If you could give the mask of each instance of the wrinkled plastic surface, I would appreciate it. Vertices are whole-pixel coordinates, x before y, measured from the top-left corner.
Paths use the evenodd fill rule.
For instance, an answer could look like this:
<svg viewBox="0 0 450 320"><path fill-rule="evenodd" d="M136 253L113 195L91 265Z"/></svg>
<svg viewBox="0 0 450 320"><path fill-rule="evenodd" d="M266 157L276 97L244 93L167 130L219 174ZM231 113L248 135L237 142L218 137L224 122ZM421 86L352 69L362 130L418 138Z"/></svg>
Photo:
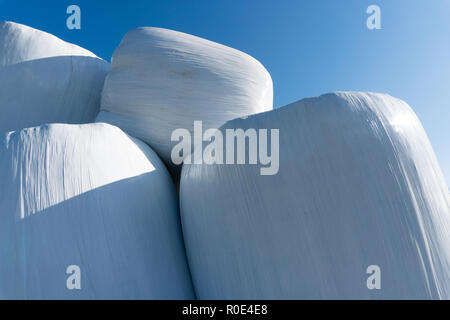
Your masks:
<svg viewBox="0 0 450 320"><path fill-rule="evenodd" d="M198 297L204 299L450 299L450 204L444 179L429 141L417 117L406 103L388 95L368 93L336 93L302 100L276 110L228 122L222 128L280 129L280 167L277 175L261 176L259 165L183 165L180 190L183 229L191 272ZM368 290L366 269L372 264L380 267L381 290Z"/></svg>
<svg viewBox="0 0 450 320"><path fill-rule="evenodd" d="M74 44L69 43L62 40L51 34L18 23L6 21L0 21L0 67L6 66L32 60L62 56L82 56L96 58L95 54Z"/></svg>
<svg viewBox="0 0 450 320"><path fill-rule="evenodd" d="M169 166L173 166L170 156L171 150L175 143L171 143L171 135L174 129L183 128L192 131L195 120L202 120L205 128L216 128L231 119L272 109L273 99L272 79L265 68L256 60L243 52L188 34L160 28L143 27L131 30L127 33L114 53L112 60L111 72L107 76L102 94L101 109L97 121L110 123L118 126L128 133L145 141L154 149Z"/></svg>
<svg viewBox="0 0 450 320"><path fill-rule="evenodd" d="M63 41L52 35L20 24L9 22L0 22L0 128L1 134L11 131L52 122L71 123L82 123L93 122L98 113L100 105L100 96L106 74L109 70L109 64L88 51L75 45Z"/></svg>
<svg viewBox="0 0 450 320"><path fill-rule="evenodd" d="M0 298L7 299L190 299L194 297L181 235L177 196L166 168L153 151L144 143L128 136L118 128L107 124L87 124L83 125L47 125L9 133L3 136L0 147ZM81 290L69 290L65 284L70 275L65 273L69 265L78 265L81 272Z"/></svg>

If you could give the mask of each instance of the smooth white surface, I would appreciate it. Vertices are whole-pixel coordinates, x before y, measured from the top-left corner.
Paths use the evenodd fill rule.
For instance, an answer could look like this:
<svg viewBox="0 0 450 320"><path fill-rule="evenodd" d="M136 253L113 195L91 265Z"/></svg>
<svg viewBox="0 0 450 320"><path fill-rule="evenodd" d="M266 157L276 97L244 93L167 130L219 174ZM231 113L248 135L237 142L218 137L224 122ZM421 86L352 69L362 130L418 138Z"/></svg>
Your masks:
<svg viewBox="0 0 450 320"><path fill-rule="evenodd" d="M0 67L6 66L27 61L45 58L63 56L83 56L96 58L95 54L85 49L73 44L64 41L51 34L14 22L4 21L0 21Z"/></svg>
<svg viewBox="0 0 450 320"><path fill-rule="evenodd" d="M63 125L56 124L26 129L3 135L0 147L0 273L0 298L31 299L186 299L194 297L187 266L180 228L177 196L167 169L152 150L144 143L128 136L118 128L107 124ZM77 264L81 270L81 290L67 290L66 285L66 267Z"/></svg>
<svg viewBox="0 0 450 320"><path fill-rule="evenodd" d="M63 41L50 34L22 25L10 22L0 22L0 134L15 130L54 122L69 123L82 123L93 122L98 113L100 105L100 96L106 74L109 70L109 64L88 51L75 45Z"/></svg>
<svg viewBox="0 0 450 320"><path fill-rule="evenodd" d="M222 128L280 128L280 169L276 176L261 176L258 165L183 165L180 190L183 230L191 272L198 297L202 299L423 299L450 299L450 204L446 184L429 141L417 117L407 104L388 95L368 93L336 93L303 100L269 112L227 122ZM368 290L366 268L377 264L381 269L381 290Z"/></svg>
<svg viewBox="0 0 450 320"><path fill-rule="evenodd" d="M112 60L111 72L107 76L102 96L101 111L97 121L110 123L118 126L127 132L147 142L162 158L171 167L170 150L176 143L171 142L172 131L178 128L185 128L192 132L194 120L203 120L204 128L217 127L234 118L273 109L273 91L271 77L264 67L256 60L243 52L197 37L183 33L159 28L144 27L131 30L127 33L114 53Z"/></svg>

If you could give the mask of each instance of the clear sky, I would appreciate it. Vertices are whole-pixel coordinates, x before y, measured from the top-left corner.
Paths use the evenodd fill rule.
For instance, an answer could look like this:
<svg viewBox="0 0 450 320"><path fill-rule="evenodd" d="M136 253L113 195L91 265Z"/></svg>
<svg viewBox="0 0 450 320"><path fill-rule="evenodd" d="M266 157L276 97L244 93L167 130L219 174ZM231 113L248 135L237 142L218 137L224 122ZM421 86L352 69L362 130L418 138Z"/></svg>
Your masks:
<svg viewBox="0 0 450 320"><path fill-rule="evenodd" d="M79 44L109 61L115 48L128 30L140 26L155 26L168 28L192 34L230 46L250 54L260 61L271 74L274 84L274 102L277 107L307 97L340 90L386 92L409 103L421 120L434 147L448 184L450 183L450 0L240 0L162 0L158 1L118 0L52 0L21 1L17 0L0 0L0 20L14 21L49 32L67 41ZM67 30L66 25L66 7L76 3L81 9L81 30ZM381 8L381 30L368 30L366 26L366 8L374 3Z"/></svg>

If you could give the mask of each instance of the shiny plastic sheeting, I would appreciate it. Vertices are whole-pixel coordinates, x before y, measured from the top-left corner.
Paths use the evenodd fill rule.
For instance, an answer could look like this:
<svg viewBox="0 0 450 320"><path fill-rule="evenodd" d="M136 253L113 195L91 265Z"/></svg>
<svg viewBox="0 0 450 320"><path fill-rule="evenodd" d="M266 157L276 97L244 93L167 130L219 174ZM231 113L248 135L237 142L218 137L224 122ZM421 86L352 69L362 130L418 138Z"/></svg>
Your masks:
<svg viewBox="0 0 450 320"><path fill-rule="evenodd" d="M88 51L75 45L63 41L52 35L20 24L9 22L0 22L0 134L11 131L52 122L79 123L93 122L98 113L100 105L100 96L106 74L109 70L109 64Z"/></svg>
<svg viewBox="0 0 450 320"><path fill-rule="evenodd" d="M47 125L10 133L2 138L0 151L0 299L190 299L194 297L181 236L177 196L166 168L153 151L144 143L129 137L118 128L105 124L88 124L84 125ZM78 273L71 266L80 267Z"/></svg>
<svg viewBox="0 0 450 320"><path fill-rule="evenodd" d="M191 272L198 297L206 299L450 299L450 204L444 179L427 136L415 114L406 103L388 95L368 93L336 93L302 100L276 110L228 122L222 128L264 129L279 128L279 174L260 176L260 165L183 165L180 191L183 229ZM382 289L371 289L375 283Z"/></svg>
<svg viewBox="0 0 450 320"><path fill-rule="evenodd" d="M176 144L171 142L171 135L174 129L182 128L192 131L195 120L202 120L205 128L211 127L216 128L229 120L242 116L272 109L273 99L272 79L265 68L256 60L243 52L188 34L160 28L144 27L128 31L113 55L111 71L107 76L102 94L101 111L97 121L110 123L118 126L128 133L145 141L154 149L172 169L174 165L170 156L172 147Z"/></svg>
<svg viewBox="0 0 450 320"><path fill-rule="evenodd" d="M18 23L6 21L0 21L0 67L2 67L27 61L60 56L83 56L96 58L95 54L74 44L69 43L62 40L53 35Z"/></svg>

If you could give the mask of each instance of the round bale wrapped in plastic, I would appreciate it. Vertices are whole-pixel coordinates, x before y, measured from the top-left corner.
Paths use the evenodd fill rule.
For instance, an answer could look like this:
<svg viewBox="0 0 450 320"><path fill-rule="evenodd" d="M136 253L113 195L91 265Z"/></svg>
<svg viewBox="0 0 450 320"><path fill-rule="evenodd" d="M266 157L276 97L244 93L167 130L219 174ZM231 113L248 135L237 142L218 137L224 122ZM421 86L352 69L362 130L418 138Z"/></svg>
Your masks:
<svg viewBox="0 0 450 320"><path fill-rule="evenodd" d="M8 133L0 142L0 298L7 299L192 299L194 295L186 260L180 226L177 196L167 169L152 150L144 143L128 136L118 128L107 124L65 125L54 124Z"/></svg>
<svg viewBox="0 0 450 320"><path fill-rule="evenodd" d="M220 130L224 138L222 152L211 152L211 148L204 148L202 164L183 165L180 190L183 232L194 285L200 299L450 299L450 206L446 185L430 143L417 117L405 102L385 94L341 92L303 100L269 112L227 122ZM228 139L227 131L235 132L242 129L247 142L242 148Z"/></svg>
<svg viewBox="0 0 450 320"><path fill-rule="evenodd" d="M84 123L93 122L99 111L101 92L106 75L109 70L109 64L89 51L64 41L50 34L20 24L9 22L0 22L0 84L0 134L15 130L54 122L59 123Z"/></svg>
<svg viewBox="0 0 450 320"><path fill-rule="evenodd" d="M159 155L171 170L180 171L179 160L172 161L171 151L178 137L172 135L175 129L185 129L192 132L195 120L203 121L204 127L215 128L234 118L273 109L273 90L271 77L264 67L252 57L242 52L220 44L187 34L165 29L149 27L143 27L129 31L113 54L111 71L106 78L101 103L101 111L96 121L110 123L118 126L126 132L147 142Z"/></svg>

